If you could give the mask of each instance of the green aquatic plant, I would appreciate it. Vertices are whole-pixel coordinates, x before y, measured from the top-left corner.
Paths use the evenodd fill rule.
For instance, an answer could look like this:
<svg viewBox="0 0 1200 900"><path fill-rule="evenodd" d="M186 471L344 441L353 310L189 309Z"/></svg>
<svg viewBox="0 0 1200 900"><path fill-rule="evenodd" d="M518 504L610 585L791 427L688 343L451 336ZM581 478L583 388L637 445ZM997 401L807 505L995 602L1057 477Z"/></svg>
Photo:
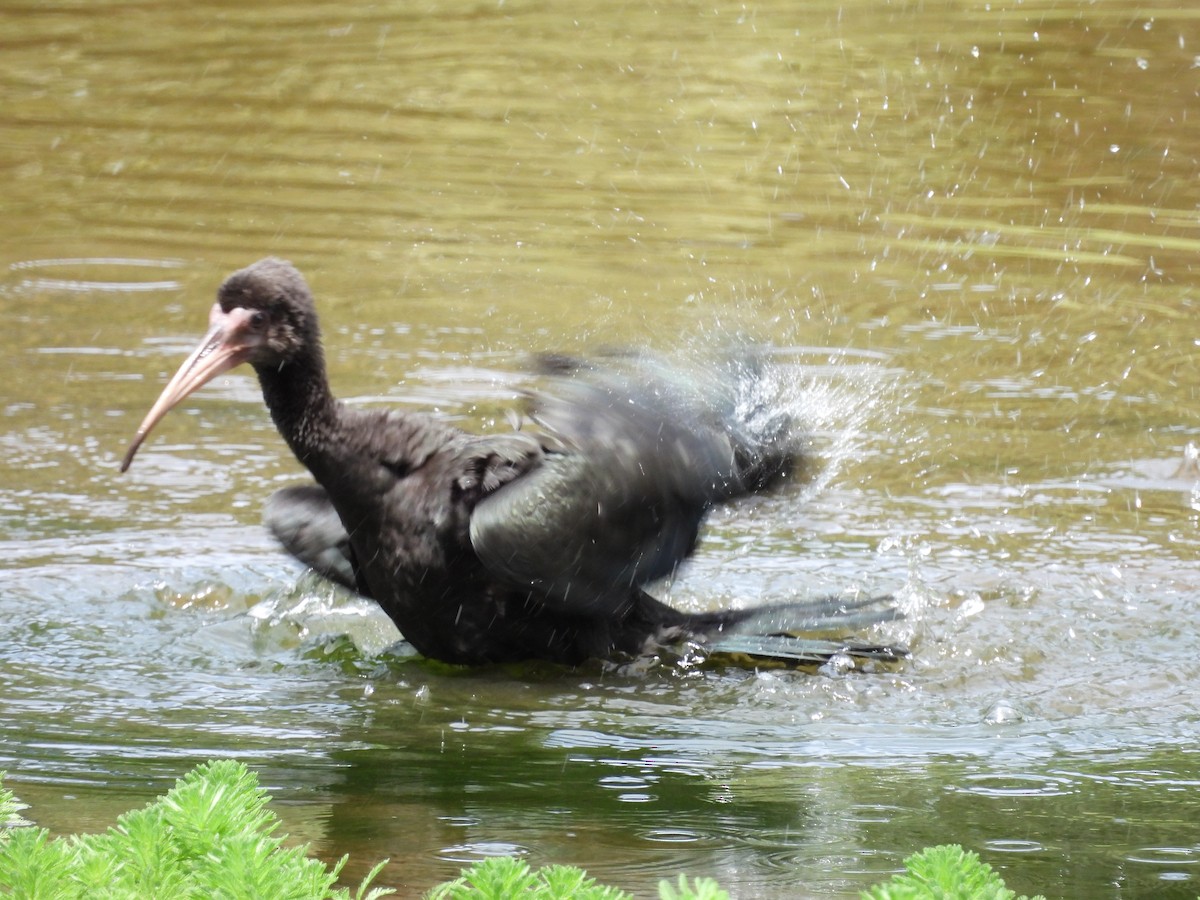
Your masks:
<svg viewBox="0 0 1200 900"><path fill-rule="evenodd" d="M515 857L497 857L480 861L464 871L459 878L435 887L427 896L427 900L504 900L518 897L533 900L565 900L572 897L581 900L632 900L631 895L612 887L600 886L582 870L574 867L553 865L534 870L523 860Z"/></svg>
<svg viewBox="0 0 1200 900"><path fill-rule="evenodd" d="M514 897L523 900L633 900L632 895L613 887L599 885L581 869L571 866L553 865L534 870L523 860L511 857L498 857L480 861L463 872L459 878L436 887L426 896L426 900L509 900ZM675 886L665 880L659 883L659 900L729 900L729 895L712 879L700 878L690 881L681 874Z"/></svg>
<svg viewBox="0 0 1200 900"><path fill-rule="evenodd" d="M354 893L334 886L347 858L343 857L332 868L306 855L307 846L284 848L278 818L266 807L269 797L249 768L231 760L202 764L179 780L173 789L144 808L126 813L104 834L51 838L46 829L30 827L16 814L24 806L0 785L0 894L44 900L170 898L278 898L282 900L376 900L395 891L370 886L387 862L377 863ZM557 864L535 869L517 857L498 857L480 861L428 893L427 900L632 900L632 895L614 887L599 885L581 869ZM978 855L953 844L924 849L905 860L906 871L862 894L863 900L1021 900ZM730 900L713 879L680 876L676 882L661 881L658 890L660 900Z"/></svg>
<svg viewBox="0 0 1200 900"><path fill-rule="evenodd" d="M349 890L333 887L346 858L331 867L306 856L306 847L284 848L277 817L266 806L268 798L252 772L236 761L214 761L198 767L179 780L171 791L142 809L124 813L113 827L104 833L51 839L45 828L12 828L0 833L0 892L49 900L164 897L180 898L255 897L351 900ZM359 900L374 900L393 891L368 886L384 865L380 863L364 880L355 897ZM5 799L0 795L0 814Z"/></svg>
<svg viewBox="0 0 1200 900"><path fill-rule="evenodd" d="M427 895L426 900L507 900L520 897L536 900L632 900L632 896L615 888L598 885L582 870L567 866L550 866L535 870L522 860L510 857L486 859L466 869L458 879L440 885ZM863 900L1031 900L1008 889L998 874L975 854L954 844L926 848L905 860L906 871L862 894ZM708 878L689 879L681 875L676 883L661 881L658 890L660 900L729 900L729 894Z"/></svg>
<svg viewBox="0 0 1200 900"><path fill-rule="evenodd" d="M25 808L23 804L19 803L11 792L2 787L2 783L7 774L0 769L0 840L4 833L3 829L16 825L25 823L18 814L20 809Z"/></svg>
<svg viewBox="0 0 1200 900"><path fill-rule="evenodd" d="M1030 900L1008 889L999 875L974 852L966 851L959 845L942 845L927 848L905 859L906 871L862 894L863 900ZM1032 900L1045 900L1039 896Z"/></svg>
<svg viewBox="0 0 1200 900"><path fill-rule="evenodd" d="M716 881L708 878L697 878L691 881L681 874L677 883L677 889L664 879L659 884L660 900L729 900L729 893L721 889Z"/></svg>

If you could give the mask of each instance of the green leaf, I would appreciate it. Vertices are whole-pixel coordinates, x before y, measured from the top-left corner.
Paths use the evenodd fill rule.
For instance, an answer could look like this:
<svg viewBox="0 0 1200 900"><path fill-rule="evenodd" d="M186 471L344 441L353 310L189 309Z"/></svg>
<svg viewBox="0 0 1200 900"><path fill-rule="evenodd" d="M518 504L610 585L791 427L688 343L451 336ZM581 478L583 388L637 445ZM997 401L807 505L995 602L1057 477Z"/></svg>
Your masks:
<svg viewBox="0 0 1200 900"><path fill-rule="evenodd" d="M659 883L659 892L660 900L729 900L729 894L718 886L717 881L707 878L697 878L690 883L686 876L681 874L677 883L678 889L672 886L670 882L664 880Z"/></svg>
<svg viewBox="0 0 1200 900"><path fill-rule="evenodd" d="M152 897L195 900L271 897L280 900L349 900L348 891L333 889L342 863L331 870L320 861L306 857L306 847L283 849L276 816L266 806L268 797L251 771L233 760L202 764L179 780L171 791L145 808L124 813L105 833L50 840L45 829L15 828L0 844L0 893L46 900L131 900ZM363 896L369 883L383 867L378 865L363 883L357 900L376 900L390 892L380 887Z"/></svg>
<svg viewBox="0 0 1200 900"><path fill-rule="evenodd" d="M999 875L974 852L966 851L959 845L943 845L924 849L905 860L907 871L895 876L891 881L874 887L860 895L866 900L1028 900L1028 898L1017 898L1014 892L1008 889Z"/></svg>

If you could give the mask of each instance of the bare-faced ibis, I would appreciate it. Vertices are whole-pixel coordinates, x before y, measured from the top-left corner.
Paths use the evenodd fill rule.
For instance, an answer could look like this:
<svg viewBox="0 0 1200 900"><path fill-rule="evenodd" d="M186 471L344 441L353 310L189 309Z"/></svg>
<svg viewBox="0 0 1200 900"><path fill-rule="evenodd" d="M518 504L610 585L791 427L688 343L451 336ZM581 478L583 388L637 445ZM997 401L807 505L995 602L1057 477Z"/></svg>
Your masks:
<svg viewBox="0 0 1200 900"><path fill-rule="evenodd" d="M541 659L571 664L648 653L670 645L817 663L835 655L892 660L903 650L824 636L896 616L888 598L818 600L702 613L680 612L647 593L646 586L671 574L695 549L701 523L712 506L770 488L788 477L798 455L787 416L770 414L720 378L680 379L655 363L620 367L551 359L555 388L534 396L533 429L477 436L423 413L346 407L330 392L313 298L303 276L288 262L267 258L229 276L218 291L207 335L174 375L139 427L120 468L125 471L148 433L174 405L216 376L244 362L253 366L277 429L317 483L278 490L266 503L266 523L288 551L321 575L379 603L418 652L446 662L472 664Z"/></svg>

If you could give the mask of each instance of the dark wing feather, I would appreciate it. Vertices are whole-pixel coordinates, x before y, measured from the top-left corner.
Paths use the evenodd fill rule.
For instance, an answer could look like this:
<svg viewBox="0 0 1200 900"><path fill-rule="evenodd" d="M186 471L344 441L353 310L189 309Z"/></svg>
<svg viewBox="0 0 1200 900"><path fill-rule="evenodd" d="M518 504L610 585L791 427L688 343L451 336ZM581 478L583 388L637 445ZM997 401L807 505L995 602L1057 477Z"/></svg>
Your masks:
<svg viewBox="0 0 1200 900"><path fill-rule="evenodd" d="M471 545L490 571L510 583L542 594L548 604L571 614L621 614L632 601L632 588L670 575L694 549L702 519L713 503L744 492L737 451L718 409L653 376L605 370L578 371L574 378L559 380L553 391L534 395L533 419L554 439L542 463L481 500L471 516Z"/></svg>
<svg viewBox="0 0 1200 900"><path fill-rule="evenodd" d="M280 489L269 497L264 507L264 519L268 528L289 553L323 577L364 596L371 597L364 582L360 578L348 535L324 488L316 485L305 485Z"/></svg>

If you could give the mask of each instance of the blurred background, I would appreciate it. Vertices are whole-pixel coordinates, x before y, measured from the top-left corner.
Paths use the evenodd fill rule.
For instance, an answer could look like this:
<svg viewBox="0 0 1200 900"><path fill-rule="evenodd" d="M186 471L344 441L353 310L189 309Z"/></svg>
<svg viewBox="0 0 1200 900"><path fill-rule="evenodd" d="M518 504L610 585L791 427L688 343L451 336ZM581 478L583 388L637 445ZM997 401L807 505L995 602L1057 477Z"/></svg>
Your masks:
<svg viewBox="0 0 1200 900"><path fill-rule="evenodd" d="M101 829L208 757L244 759L275 795L288 832L330 861L350 852L349 881L389 856L381 881L412 897L488 854L581 865L601 879L644 894L681 871L715 877L737 898L852 897L924 845L955 840L981 853L1018 891L1056 896L1190 896L1199 892L1196 606L1200 593L1196 386L1200 40L1193 5L1052 0L633 4L519 2L18 2L0 8L0 551L0 766L31 820L58 833ZM804 424L817 464L810 481L714 517L705 544L667 596L686 609L860 590L895 593L908 617L871 635L910 643L914 657L893 669L856 674L688 669L668 659L631 668L452 670L412 657L376 610L307 579L265 536L259 510L270 490L305 479L270 423L250 369L230 373L166 419L125 476L116 467L137 423L205 326L214 290L227 273L268 254L292 259L318 295L334 389L349 400L435 410L475 431L505 427L531 352L642 346L692 359L747 338L766 344L784 402Z"/></svg>

